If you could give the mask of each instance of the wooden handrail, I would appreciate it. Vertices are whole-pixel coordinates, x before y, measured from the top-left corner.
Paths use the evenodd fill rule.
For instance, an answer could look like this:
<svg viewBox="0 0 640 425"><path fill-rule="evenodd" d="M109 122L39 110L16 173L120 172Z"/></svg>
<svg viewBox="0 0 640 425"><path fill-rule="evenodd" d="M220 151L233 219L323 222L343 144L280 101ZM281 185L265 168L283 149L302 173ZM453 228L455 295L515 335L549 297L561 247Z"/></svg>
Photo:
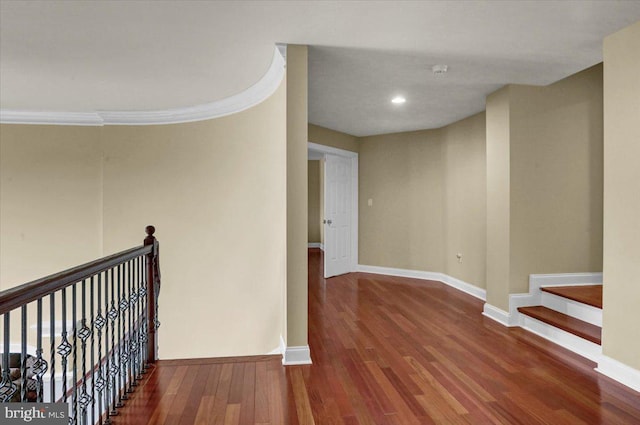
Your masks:
<svg viewBox="0 0 640 425"><path fill-rule="evenodd" d="M95 416L105 414L107 424L111 415L115 415L151 363L156 362L158 350L156 331L159 325L157 301L160 289L159 244L154 236L155 228L149 225L144 229L147 235L142 245L0 292L0 314L2 318L3 346L11 348L11 312L20 312L20 347L21 363L19 383L9 375L10 353L6 348L0 355L2 364L2 376L0 380L0 403L19 400L44 402L45 397L44 376L49 370L50 380L46 397L49 402L59 401L70 402L70 423L96 423ZM36 314L36 346L31 376L27 373L28 311L30 307ZM49 308L49 335L43 335L43 302L45 297ZM47 354L42 343L43 337L50 337ZM60 360L61 378L56 375L56 357ZM56 330L58 313L61 318L60 334ZM73 380L71 389L67 387L68 377ZM28 387L28 379L35 388ZM97 412L94 402L97 398Z"/></svg>
<svg viewBox="0 0 640 425"><path fill-rule="evenodd" d="M133 248L57 273L0 292L0 315L7 313L21 306L34 301L104 271L124 262L142 255L155 256L157 242L153 236L156 229L148 225L146 229L148 235L145 241L145 245ZM154 242L147 244L150 237Z"/></svg>

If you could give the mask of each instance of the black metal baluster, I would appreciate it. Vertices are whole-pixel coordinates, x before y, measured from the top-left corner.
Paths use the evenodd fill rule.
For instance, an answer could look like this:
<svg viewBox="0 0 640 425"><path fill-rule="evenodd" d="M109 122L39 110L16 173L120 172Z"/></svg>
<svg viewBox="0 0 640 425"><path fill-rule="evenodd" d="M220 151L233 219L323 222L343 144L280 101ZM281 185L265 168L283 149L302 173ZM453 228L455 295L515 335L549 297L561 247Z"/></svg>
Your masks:
<svg viewBox="0 0 640 425"><path fill-rule="evenodd" d="M120 349L120 365L121 365L119 378L121 379L119 388L120 400L128 400L127 389L127 355L128 349L127 345L126 324L127 320L126 319L128 304L126 293L126 280L127 276L126 271L126 264L122 264L120 267L120 283L118 291L120 318L119 343Z"/></svg>
<svg viewBox="0 0 640 425"><path fill-rule="evenodd" d="M106 320L102 315L102 273L98 274L97 287L97 315L94 322L94 326L97 330L98 346L98 359L97 372L98 376L96 379L96 387L98 390L98 405L99 423L102 425L102 414L103 410L102 408L103 394L106 383L103 373L104 365L103 366L102 347L102 329L106 322ZM105 404L107 419L108 420L109 409L107 404ZM105 272L105 282L107 281ZM91 422L95 424L95 421Z"/></svg>
<svg viewBox="0 0 640 425"><path fill-rule="evenodd" d="M144 308L143 303L145 298L144 291L144 258L142 255L138 260L139 265L138 276L138 301L137 305L138 331L139 353L138 357L139 365L139 375L141 380L146 372L144 365L145 348L144 345L144 325L145 321L144 316Z"/></svg>
<svg viewBox="0 0 640 425"><path fill-rule="evenodd" d="M116 327L117 331L117 351L115 354L118 362L117 379L117 402L116 407L119 408L123 406L122 399L122 392L121 394L122 386L122 345L123 341L121 329L122 317L122 313L120 309L121 293L121 289L123 277L123 269L121 264L117 266L117 273L118 279L116 283L117 296L116 301L117 310L118 314Z"/></svg>
<svg viewBox="0 0 640 425"><path fill-rule="evenodd" d="M43 359L42 338L42 298L37 300L37 339L36 360L32 367L34 375L36 379L36 391L37 395L36 400L39 403L44 402L43 397L43 377L48 368L47 362Z"/></svg>
<svg viewBox="0 0 640 425"><path fill-rule="evenodd" d="M55 348L55 310L55 292L50 294L50 351L51 369L50 374L51 378L50 385L50 398L49 402L56 402L55 393L56 393L55 388L56 383L55 374L55 357L56 353Z"/></svg>
<svg viewBox="0 0 640 425"><path fill-rule="evenodd" d="M3 343L4 351L2 354L2 380L0 383L0 402L2 403L11 401L12 398L17 390L17 386L11 379L9 366L10 346L10 312L4 314Z"/></svg>
<svg viewBox="0 0 640 425"><path fill-rule="evenodd" d="M82 392L78 401L81 411L81 422L85 425L87 425L87 406L91 403L92 399L87 392L87 380L86 357L86 341L92 334L91 330L87 327L86 310L86 279L82 281L81 296L81 327L77 334L81 340L81 345L82 381ZM93 276L91 279L91 283L93 283Z"/></svg>
<svg viewBox="0 0 640 425"><path fill-rule="evenodd" d="M77 322L77 297L76 284L72 284L72 313L73 333L72 356L72 370L73 382L72 405L72 416L70 419L70 423L77 424L77 415L78 397L77 393L78 389L77 366L77 339L78 335Z"/></svg>
<svg viewBox="0 0 640 425"><path fill-rule="evenodd" d="M110 417L111 411L116 409L111 403L111 391L112 385L110 377L111 369L111 354L109 342L110 342L109 333L110 324L108 297L110 278L113 279L113 269L111 269L105 273L105 286L104 295L105 317L106 322L105 333L105 362L104 377L106 385L104 393L105 397L105 404L104 408L106 413L106 418L105 423L110 424L111 422Z"/></svg>
<svg viewBox="0 0 640 425"><path fill-rule="evenodd" d="M117 393L116 380L118 372L118 368L116 364L116 352L115 341L116 325L115 321L118 316L118 314L115 308L115 282L114 269L110 269L111 275L110 284L111 288L111 307L109 311L109 317L111 324L111 337L110 368L109 372L111 387L111 415L114 416L118 414L117 410L116 393Z"/></svg>
<svg viewBox="0 0 640 425"><path fill-rule="evenodd" d="M120 327L122 331L122 337L120 340L121 351L120 360L122 367L120 371L120 376L122 377L121 396L122 400L126 400L129 399L127 388L127 371L129 366L128 355L129 351L127 329L127 311L130 303L127 300L127 280L129 267L127 263L122 264L122 272L120 282L121 291L120 300Z"/></svg>
<svg viewBox="0 0 640 425"><path fill-rule="evenodd" d="M95 276L92 276L90 282L90 307L91 329L90 341L91 351L91 420L90 424L94 425L96 422L95 417L96 385L95 369L96 365L95 360L94 329L95 322L94 307L94 292L95 282L94 280Z"/></svg>
<svg viewBox="0 0 640 425"><path fill-rule="evenodd" d="M21 360L20 364L21 380L21 392L20 399L23 403L27 401L27 384L28 380L27 373L27 306L23 305L21 308Z"/></svg>
<svg viewBox="0 0 640 425"><path fill-rule="evenodd" d="M142 342L143 334L142 324L143 324L141 303L143 298L142 293L143 281L142 283L143 269L143 261L144 257L138 257L137 290L136 315L137 323L136 325L137 333L136 339L138 346L137 365L138 379L141 380L145 372L143 366L143 340Z"/></svg>
<svg viewBox="0 0 640 425"><path fill-rule="evenodd" d="M62 299L62 309L61 313L62 317L62 324L61 341L57 351L61 357L62 379L62 401L66 403L67 401L67 378L66 374L67 370L67 358L71 351L71 346L68 341L67 336L66 295L66 288L61 289Z"/></svg>
<svg viewBox="0 0 640 425"><path fill-rule="evenodd" d="M139 257L135 257L133 265L133 290L131 302L131 311L130 313L133 317L132 325L133 329L131 338L132 344L131 348L132 352L132 371L133 375L131 384L133 387L137 386L138 374L138 350L139 352L138 327L139 323L137 315L138 309L137 307L138 303L138 275Z"/></svg>
<svg viewBox="0 0 640 425"><path fill-rule="evenodd" d="M128 307L128 322L127 343L128 347L127 360L128 358L127 367L127 375L128 387L127 392L132 393L134 389L133 388L134 379L133 378L133 369L132 348L133 335L132 330L132 320L134 296L132 292L133 264L134 259L127 262L128 276L128 299L127 303Z"/></svg>

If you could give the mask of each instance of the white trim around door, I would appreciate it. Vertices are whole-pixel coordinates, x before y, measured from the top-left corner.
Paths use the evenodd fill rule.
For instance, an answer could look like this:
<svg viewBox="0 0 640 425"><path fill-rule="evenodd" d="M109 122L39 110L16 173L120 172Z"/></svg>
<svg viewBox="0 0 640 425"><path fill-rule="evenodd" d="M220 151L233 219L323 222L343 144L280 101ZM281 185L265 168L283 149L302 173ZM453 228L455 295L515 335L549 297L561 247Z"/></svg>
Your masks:
<svg viewBox="0 0 640 425"><path fill-rule="evenodd" d="M358 153L319 144L309 141L308 144L308 149L317 152L345 157L351 159L351 200L352 204L351 225L351 251L352 255L351 262L350 271L353 272L357 271L358 265ZM324 248L326 249L326 244Z"/></svg>

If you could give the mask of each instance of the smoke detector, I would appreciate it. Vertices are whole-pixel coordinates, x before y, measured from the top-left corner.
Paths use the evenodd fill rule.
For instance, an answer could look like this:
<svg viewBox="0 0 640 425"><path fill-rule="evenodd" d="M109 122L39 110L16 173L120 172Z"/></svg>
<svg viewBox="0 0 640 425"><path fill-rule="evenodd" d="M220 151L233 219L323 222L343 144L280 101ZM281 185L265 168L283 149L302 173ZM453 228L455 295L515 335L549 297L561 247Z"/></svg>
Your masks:
<svg viewBox="0 0 640 425"><path fill-rule="evenodd" d="M433 66L432 67L432 71L435 76L447 74L448 66L444 64L438 64Z"/></svg>

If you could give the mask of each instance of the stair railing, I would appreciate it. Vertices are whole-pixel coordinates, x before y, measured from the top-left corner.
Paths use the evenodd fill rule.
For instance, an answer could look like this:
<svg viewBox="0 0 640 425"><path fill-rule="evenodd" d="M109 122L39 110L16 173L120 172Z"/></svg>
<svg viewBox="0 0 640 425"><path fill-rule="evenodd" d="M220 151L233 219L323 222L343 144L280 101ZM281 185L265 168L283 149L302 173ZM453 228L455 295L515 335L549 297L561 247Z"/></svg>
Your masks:
<svg viewBox="0 0 640 425"><path fill-rule="evenodd" d="M150 366L157 359L158 297L160 287L159 246L153 226L147 226L143 245L94 261L0 292L1 375L0 388L0 403L13 402L68 403L69 424L108 424ZM43 339L49 340L45 347Z"/></svg>

